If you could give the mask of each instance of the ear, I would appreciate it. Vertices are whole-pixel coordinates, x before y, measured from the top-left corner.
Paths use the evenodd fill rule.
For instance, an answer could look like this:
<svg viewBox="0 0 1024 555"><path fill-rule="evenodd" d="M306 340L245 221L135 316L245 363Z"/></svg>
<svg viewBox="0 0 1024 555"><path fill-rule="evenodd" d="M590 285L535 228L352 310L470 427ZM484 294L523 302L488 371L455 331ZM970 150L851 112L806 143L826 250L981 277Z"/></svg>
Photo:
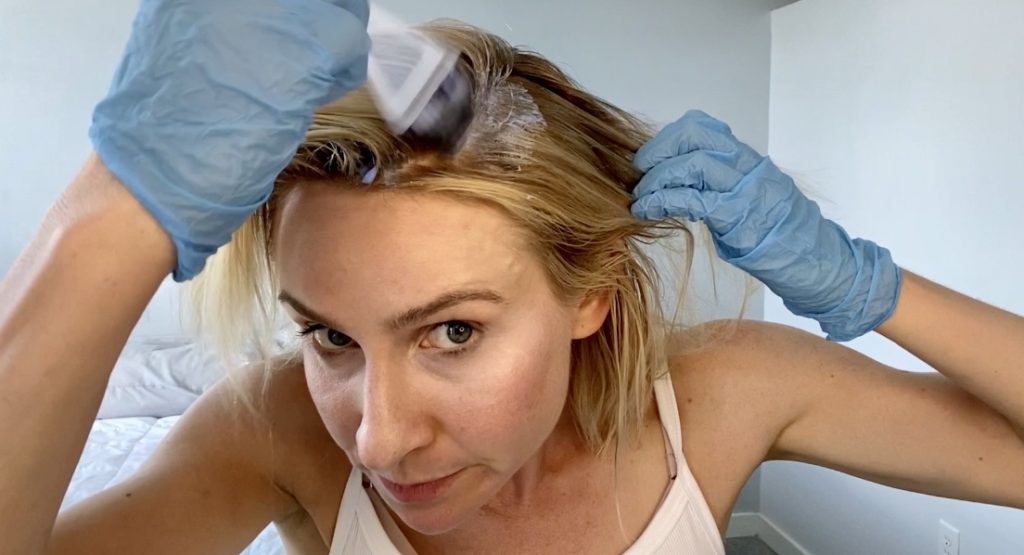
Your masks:
<svg viewBox="0 0 1024 555"><path fill-rule="evenodd" d="M584 298L575 310L575 322L572 339L583 339L597 332L603 324L609 313L611 292L606 290L591 294Z"/></svg>

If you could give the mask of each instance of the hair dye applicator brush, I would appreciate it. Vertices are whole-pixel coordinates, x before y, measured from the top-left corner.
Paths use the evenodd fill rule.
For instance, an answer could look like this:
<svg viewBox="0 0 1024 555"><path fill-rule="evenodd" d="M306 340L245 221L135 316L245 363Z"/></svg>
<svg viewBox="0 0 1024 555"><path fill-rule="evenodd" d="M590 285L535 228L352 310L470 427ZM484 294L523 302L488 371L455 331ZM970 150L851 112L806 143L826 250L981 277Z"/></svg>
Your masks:
<svg viewBox="0 0 1024 555"><path fill-rule="evenodd" d="M457 65L459 52L438 43L421 32L403 23L377 6L372 6L368 29L371 41L368 65L368 87L381 114L395 136L409 137L442 153L453 154L458 150L462 139L473 117L471 80Z"/></svg>

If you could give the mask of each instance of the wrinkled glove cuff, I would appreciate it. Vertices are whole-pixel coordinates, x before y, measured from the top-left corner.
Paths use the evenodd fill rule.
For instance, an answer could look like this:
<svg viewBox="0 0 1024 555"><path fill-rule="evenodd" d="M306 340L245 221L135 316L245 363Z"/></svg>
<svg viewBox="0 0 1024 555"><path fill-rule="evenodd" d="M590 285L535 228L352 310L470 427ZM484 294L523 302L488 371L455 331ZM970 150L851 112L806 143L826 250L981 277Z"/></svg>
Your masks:
<svg viewBox="0 0 1024 555"><path fill-rule="evenodd" d="M902 270L893 262L890 251L870 241L861 239L853 239L850 244L857 262L857 272L849 292L839 305L824 313L799 312L785 303L794 313L817 320L830 341L840 342L852 340L873 330L888 319L894 312L902 284Z"/></svg>
<svg viewBox="0 0 1024 555"><path fill-rule="evenodd" d="M148 160L131 147L131 141L117 139L114 132L104 133L100 126L95 125L89 130L94 149L109 170L157 222L170 238L175 248L176 260L172 275L174 280L179 283L190 280L202 271L208 258L216 252L219 246L230 240L230 229L220 224L218 218L240 222L254 210L255 206L234 207L216 206L176 188L174 179L167 177L166 164L162 164L157 160ZM193 223L181 217L180 212L187 209L192 213ZM213 240L196 240L197 237L217 237Z"/></svg>

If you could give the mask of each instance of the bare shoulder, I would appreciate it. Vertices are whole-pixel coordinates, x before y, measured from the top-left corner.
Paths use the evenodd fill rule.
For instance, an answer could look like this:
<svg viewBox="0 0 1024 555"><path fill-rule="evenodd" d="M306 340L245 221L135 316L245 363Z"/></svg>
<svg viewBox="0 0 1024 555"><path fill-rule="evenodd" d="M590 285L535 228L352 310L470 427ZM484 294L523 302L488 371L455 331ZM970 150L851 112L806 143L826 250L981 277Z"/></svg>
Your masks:
<svg viewBox="0 0 1024 555"><path fill-rule="evenodd" d="M295 442L316 441L315 408L304 406L302 373L286 366L266 374L262 365L254 365L235 370L199 398L185 413L145 464L133 476L69 508L58 517L51 542L51 553L102 553L151 551L153 545L166 546L167 552L186 553L209 552L239 552L270 522L292 522L308 510L293 484L298 484L304 468L303 453L289 449ZM305 443L305 452L319 448L316 443Z"/></svg>
<svg viewBox="0 0 1024 555"><path fill-rule="evenodd" d="M329 543L351 466L346 456L329 435L311 398L301 359L280 360L269 368L251 376L243 391L248 403L253 396L258 397L256 413L270 441L270 471L277 486L295 500L295 510L276 522L285 542L293 552L315 553Z"/></svg>
<svg viewBox="0 0 1024 555"><path fill-rule="evenodd" d="M817 398L815 388L837 375L836 371L853 357L858 357L857 364L869 360L846 347L829 342L815 335L787 325L753 320L719 320L695 327L673 337L669 366L683 419L688 416L693 427L717 430L735 435L726 437L745 437L747 448L756 451L747 456L767 459L776 439L797 416L802 402Z"/></svg>
<svg viewBox="0 0 1024 555"><path fill-rule="evenodd" d="M785 366L787 362L805 355L807 351L819 348L826 342L811 334L785 325L753 320L718 320L690 328L673 336L669 348L669 367L677 394L684 403L691 404L702 397L714 396L717 401L725 401L727 397L748 396L757 392L760 383L774 380L777 376L764 373L765 368Z"/></svg>
<svg viewBox="0 0 1024 555"><path fill-rule="evenodd" d="M796 344L808 345L817 342L827 343L819 337L796 328L782 324L757 320L715 320L685 329L672 335L669 347L671 358L675 360L685 360L691 357L700 358L708 360L719 357L734 358L752 355L762 356L766 352L777 351L784 354L787 345Z"/></svg>
<svg viewBox="0 0 1024 555"><path fill-rule="evenodd" d="M673 336L670 348L669 367L681 420L684 454L720 527L724 531L737 496L751 474L769 456L775 440L787 424L786 401L779 397L779 374L772 369L783 367L803 349L814 348L815 343L824 341L810 334L787 326L759 321L741 321L728 320L709 322Z"/></svg>
<svg viewBox="0 0 1024 555"><path fill-rule="evenodd" d="M1019 470L1024 464L1024 441L1006 417L938 372L905 372L881 363L853 349L788 326L761 322L713 322L677 340L684 348L669 365L682 417L684 450L717 518L727 519L734 496L749 475L763 460L792 460L818 465L886 485L927 494L1024 508L1024 487Z"/></svg>

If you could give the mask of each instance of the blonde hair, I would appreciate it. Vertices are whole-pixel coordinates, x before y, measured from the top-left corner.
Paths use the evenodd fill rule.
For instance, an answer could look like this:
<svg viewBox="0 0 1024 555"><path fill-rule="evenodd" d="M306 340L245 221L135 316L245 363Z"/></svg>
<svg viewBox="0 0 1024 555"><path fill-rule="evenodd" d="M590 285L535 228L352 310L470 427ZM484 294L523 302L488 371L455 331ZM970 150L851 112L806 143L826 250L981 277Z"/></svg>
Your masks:
<svg viewBox="0 0 1024 555"><path fill-rule="evenodd" d="M665 369L668 322L661 314L655 265L639 247L687 226L677 221L644 222L630 215L631 192L641 174L631 165L634 152L653 134L649 125L585 91L561 70L538 54L513 47L493 34L455 22L434 22L421 27L426 33L462 52L460 67L472 80L474 116L462 147L452 156L443 155L413 140L396 138L389 132L364 88L320 110L292 162L280 176L270 200L239 229L191 286L196 325L212 336L221 350L236 353L255 347L265 354L277 322L277 282L272 261L276 212L280 199L293 187L312 181L336 183L340 187L366 187L443 194L500 208L525 234L529 247L540 259L556 297L567 303L598 292L610 295L610 314L596 334L574 342L569 400L581 438L597 454L618 440L638 438L652 396L653 382ZM377 176L366 186L360 180L372 166Z"/></svg>

